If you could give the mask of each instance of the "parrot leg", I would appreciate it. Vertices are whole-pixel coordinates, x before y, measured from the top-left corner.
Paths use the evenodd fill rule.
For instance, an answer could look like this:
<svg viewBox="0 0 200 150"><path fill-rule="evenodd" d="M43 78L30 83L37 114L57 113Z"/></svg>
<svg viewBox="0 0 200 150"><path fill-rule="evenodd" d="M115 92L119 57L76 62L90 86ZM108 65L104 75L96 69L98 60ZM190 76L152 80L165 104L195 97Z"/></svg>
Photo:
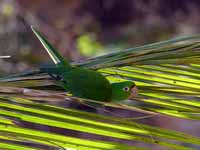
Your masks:
<svg viewBox="0 0 200 150"><path fill-rule="evenodd" d="M52 78L57 81L61 81L62 79L62 77L58 75L53 75L55 74L48 73L48 75Z"/></svg>

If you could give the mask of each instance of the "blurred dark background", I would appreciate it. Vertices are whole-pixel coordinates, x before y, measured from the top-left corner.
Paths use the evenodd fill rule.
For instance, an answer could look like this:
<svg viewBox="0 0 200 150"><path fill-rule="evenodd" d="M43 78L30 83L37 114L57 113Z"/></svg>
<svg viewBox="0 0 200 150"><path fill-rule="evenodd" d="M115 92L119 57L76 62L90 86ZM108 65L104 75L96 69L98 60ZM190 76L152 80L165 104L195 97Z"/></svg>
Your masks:
<svg viewBox="0 0 200 150"><path fill-rule="evenodd" d="M163 1L155 0L107 0L59 0L59 2L55 0L36 0L32 1L22 0L0 0L0 55L11 55L13 59L0 59L0 71L7 73L17 72L29 69L37 66L50 60L48 56L41 46L37 39L33 35L30 29L30 25L33 25L39 28L48 38L62 53L67 58L71 61L77 61L85 59L85 58L135 46L167 39L171 38L178 35L187 35L199 32L200 18L200 0L167 0Z"/></svg>

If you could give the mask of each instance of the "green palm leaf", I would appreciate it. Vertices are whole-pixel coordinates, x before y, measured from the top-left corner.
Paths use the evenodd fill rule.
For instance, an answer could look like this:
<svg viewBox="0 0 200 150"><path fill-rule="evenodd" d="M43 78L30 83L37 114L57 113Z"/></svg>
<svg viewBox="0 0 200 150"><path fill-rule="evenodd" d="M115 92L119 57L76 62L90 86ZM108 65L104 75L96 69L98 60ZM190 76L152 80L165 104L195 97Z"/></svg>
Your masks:
<svg viewBox="0 0 200 150"><path fill-rule="evenodd" d="M23 73L23 74L1 79L0 88L0 146L4 149L44 149L44 147L51 149L68 149L70 148L82 150L87 149L99 149L97 150L116 149L128 150L135 149L149 149L148 146L144 147L120 143L115 141L95 140L78 137L68 136L49 131L44 131L40 128L33 129L27 126L22 126L23 122L47 128L56 128L64 130L69 130L78 131L85 134L100 136L120 140L126 140L132 143L136 141L143 143L160 146L166 149L193 149L189 146L185 146L181 143L196 145L200 145L200 138L188 134L146 125L133 122L126 118L118 116L109 117L62 107L59 103L69 100L75 101L81 103L85 101L93 101L66 96L62 89L58 88L55 84L47 75L36 70ZM199 89L200 84L199 77L200 66L199 61L199 51L200 45L199 40L199 36L178 38L158 43L143 46L89 59L85 61L72 64L75 65L85 67L97 70L106 76L112 82L117 82L121 80L133 80L139 88L139 95L128 104L130 105L123 104L103 103L103 105L132 111L136 111L153 115L160 114L185 119L200 120ZM44 100L47 103L39 103Z"/></svg>
<svg viewBox="0 0 200 150"><path fill-rule="evenodd" d="M60 135L56 135L49 133L39 132L35 130L20 127L16 127L16 122L30 122L30 123L65 129L69 129L79 131L86 133L94 134L104 136L108 136L113 138L122 139L133 141L137 140L138 141L147 143L156 144L166 147L176 149L191 149L177 144L174 144L173 140L181 142L191 143L200 145L200 140L196 137L182 133L177 132L139 124L122 119L102 116L70 109L68 109L50 105L33 102L27 99L18 98L12 97L1 97L1 101L0 108L1 110L0 115L4 118L10 119L9 120L3 119L2 118L1 124L0 133L7 135L15 135L14 138L31 138L27 141L36 140L41 140L42 144L49 141L61 144L61 145L66 147L70 145L68 144L70 138ZM72 145L76 147L86 146L96 148L103 149L100 141L96 143L89 141L74 139L74 143ZM137 149L139 148L127 146L122 144L116 143L102 142L112 145L121 149ZM166 139L172 140L172 142L166 142ZM87 145L91 143L96 145ZM111 149L108 146L107 149ZM14 122L8 121L13 120Z"/></svg>

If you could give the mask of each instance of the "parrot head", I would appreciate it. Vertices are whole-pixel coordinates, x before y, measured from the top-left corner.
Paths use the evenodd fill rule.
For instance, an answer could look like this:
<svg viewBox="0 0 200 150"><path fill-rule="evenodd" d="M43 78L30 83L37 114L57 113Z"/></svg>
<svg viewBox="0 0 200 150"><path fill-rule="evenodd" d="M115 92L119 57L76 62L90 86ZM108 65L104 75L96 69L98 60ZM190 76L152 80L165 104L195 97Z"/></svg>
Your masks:
<svg viewBox="0 0 200 150"><path fill-rule="evenodd" d="M137 88L134 82L130 81L122 81L124 82L113 83L111 84L112 88L112 96L111 98L112 102L116 102L124 100L133 98L137 96Z"/></svg>

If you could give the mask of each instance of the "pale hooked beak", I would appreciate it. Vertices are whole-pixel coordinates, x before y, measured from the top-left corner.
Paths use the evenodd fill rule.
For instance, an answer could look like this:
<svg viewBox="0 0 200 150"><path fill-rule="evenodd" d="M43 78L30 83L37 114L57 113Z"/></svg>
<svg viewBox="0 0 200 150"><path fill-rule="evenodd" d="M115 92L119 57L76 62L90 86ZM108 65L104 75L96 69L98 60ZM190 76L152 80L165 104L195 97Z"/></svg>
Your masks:
<svg viewBox="0 0 200 150"><path fill-rule="evenodd" d="M131 92L129 98L130 99L136 98L138 95L138 88L135 86L131 88Z"/></svg>

